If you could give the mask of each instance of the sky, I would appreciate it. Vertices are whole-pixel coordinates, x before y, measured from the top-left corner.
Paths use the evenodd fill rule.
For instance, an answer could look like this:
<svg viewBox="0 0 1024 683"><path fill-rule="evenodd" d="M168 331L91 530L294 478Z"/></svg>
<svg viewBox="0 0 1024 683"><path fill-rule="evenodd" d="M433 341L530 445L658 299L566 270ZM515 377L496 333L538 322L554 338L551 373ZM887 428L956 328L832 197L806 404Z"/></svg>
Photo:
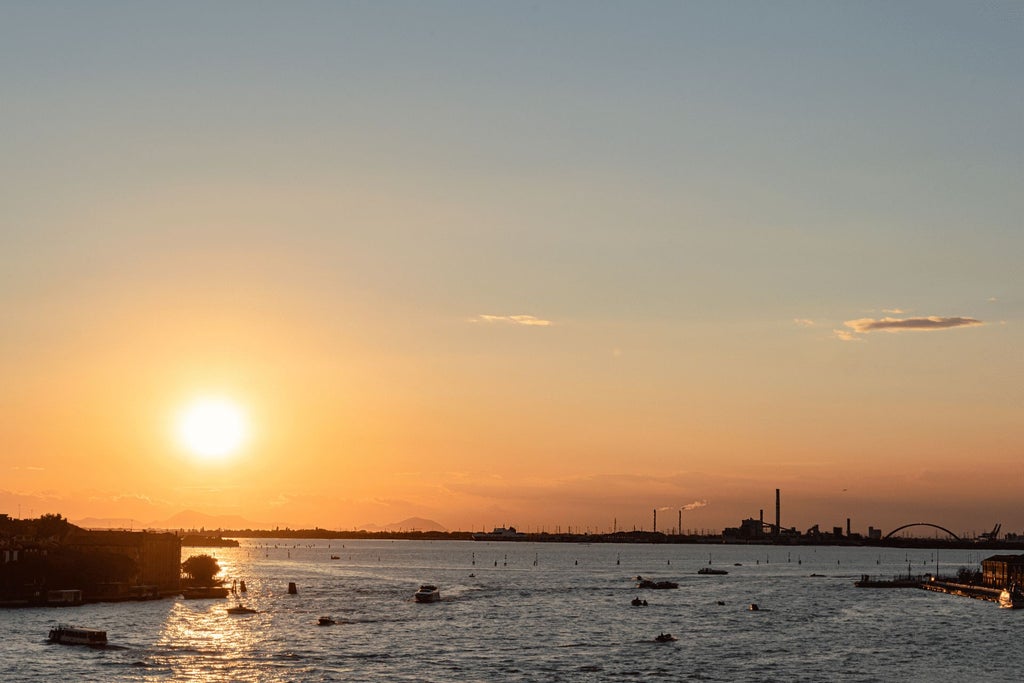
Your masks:
<svg viewBox="0 0 1024 683"><path fill-rule="evenodd" d="M1024 530L1024 295L1024 5L1019 2L345 2L97 2L0 2L0 512L154 523L186 510L278 526L348 529L421 517L451 529L591 530L650 529L658 508L660 530L719 529L774 510L774 489L782 489L782 525L890 529L909 522L933 522L959 533ZM176 420L197 398L214 396L245 413L248 434L235 453L204 459L180 440Z"/></svg>

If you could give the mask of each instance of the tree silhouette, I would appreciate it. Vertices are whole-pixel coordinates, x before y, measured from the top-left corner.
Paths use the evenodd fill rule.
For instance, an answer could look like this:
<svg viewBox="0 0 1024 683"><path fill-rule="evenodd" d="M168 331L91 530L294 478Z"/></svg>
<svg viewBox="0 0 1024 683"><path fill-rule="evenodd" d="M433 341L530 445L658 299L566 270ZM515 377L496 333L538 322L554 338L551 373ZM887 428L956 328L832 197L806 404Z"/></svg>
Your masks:
<svg viewBox="0 0 1024 683"><path fill-rule="evenodd" d="M213 577L221 571L219 564L215 558L209 555L204 554L191 557L186 560L182 563L182 572L196 583L202 585L209 585L213 583Z"/></svg>

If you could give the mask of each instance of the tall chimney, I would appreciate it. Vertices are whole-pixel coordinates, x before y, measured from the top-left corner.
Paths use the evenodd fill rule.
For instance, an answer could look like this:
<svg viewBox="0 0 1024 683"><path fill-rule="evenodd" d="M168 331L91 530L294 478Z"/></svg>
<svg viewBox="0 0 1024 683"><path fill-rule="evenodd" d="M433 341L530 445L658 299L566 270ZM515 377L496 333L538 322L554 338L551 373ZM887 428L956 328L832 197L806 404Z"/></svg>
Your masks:
<svg viewBox="0 0 1024 683"><path fill-rule="evenodd" d="M657 510L656 507L653 511L653 531L657 533Z"/></svg>
<svg viewBox="0 0 1024 683"><path fill-rule="evenodd" d="M780 489L776 489L776 499L775 530L775 534L777 535L781 532L780 503Z"/></svg>
<svg viewBox="0 0 1024 683"><path fill-rule="evenodd" d="M851 536L851 519L847 517L846 524L846 536L849 537Z"/></svg>

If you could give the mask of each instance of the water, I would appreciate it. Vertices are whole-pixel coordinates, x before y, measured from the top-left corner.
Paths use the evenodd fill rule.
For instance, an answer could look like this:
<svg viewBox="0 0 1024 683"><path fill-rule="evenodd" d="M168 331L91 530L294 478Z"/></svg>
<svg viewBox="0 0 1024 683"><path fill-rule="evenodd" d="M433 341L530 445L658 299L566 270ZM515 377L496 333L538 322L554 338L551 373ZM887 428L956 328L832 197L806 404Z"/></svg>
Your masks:
<svg viewBox="0 0 1024 683"><path fill-rule="evenodd" d="M226 615L227 600L175 600L0 611L2 680L17 681L678 681L921 681L1019 681L1024 659L1020 642L1024 610L1000 610L992 603L914 590L857 589L851 584L860 575L935 571L935 551L863 548L377 541L290 541L246 541L235 549L186 549L186 554L214 553L228 577L247 581L244 602L260 611L250 616ZM112 647L104 650L46 644L47 630L59 621L107 630ZM980 561L978 553L943 550L938 557L944 574ZM416 604L411 596L421 582L441 587L441 603ZM679 582L677 590L636 590L636 575ZM699 576L695 572L710 561L728 576ZM677 636L675 643L652 642L661 631ZM317 626L320 615L334 616L337 626ZM649 607L629 606L637 595L647 600ZM287 595L288 582L297 582L299 595Z"/></svg>

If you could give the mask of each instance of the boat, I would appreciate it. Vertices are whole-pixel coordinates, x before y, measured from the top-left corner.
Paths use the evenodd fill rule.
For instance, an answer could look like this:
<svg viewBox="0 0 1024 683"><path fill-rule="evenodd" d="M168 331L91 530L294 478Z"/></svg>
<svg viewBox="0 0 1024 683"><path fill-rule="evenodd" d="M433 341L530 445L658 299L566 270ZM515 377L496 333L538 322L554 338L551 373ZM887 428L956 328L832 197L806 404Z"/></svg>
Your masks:
<svg viewBox="0 0 1024 683"><path fill-rule="evenodd" d="M631 605L634 606L647 606L647 603L648 604L646 600L641 600L638 596L631 601Z"/></svg>
<svg viewBox="0 0 1024 683"><path fill-rule="evenodd" d="M638 586L636 587L643 589L673 589L678 588L678 584L670 581L654 581L637 576Z"/></svg>
<svg viewBox="0 0 1024 683"><path fill-rule="evenodd" d="M59 624L57 627L50 629L48 637L49 642L54 643L73 645L86 645L96 647L103 647L107 645L107 635L105 631Z"/></svg>
<svg viewBox="0 0 1024 683"><path fill-rule="evenodd" d="M662 633L657 636L653 639L657 642L672 642L678 639L669 633Z"/></svg>
<svg viewBox="0 0 1024 683"><path fill-rule="evenodd" d="M331 560L339 560L341 556L337 555L333 555L333 553L330 557Z"/></svg>
<svg viewBox="0 0 1024 683"><path fill-rule="evenodd" d="M698 570L697 573L703 575L724 575L728 574L728 571L721 569L716 569L708 567L705 567Z"/></svg>
<svg viewBox="0 0 1024 683"><path fill-rule="evenodd" d="M240 604L235 605L237 606L230 607L226 609L227 613L232 614L252 614L257 612L257 610Z"/></svg>
<svg viewBox="0 0 1024 683"><path fill-rule="evenodd" d="M1011 609L1024 608L1024 595L1016 585L1014 585L1001 591L998 598L998 604L1000 608Z"/></svg>
<svg viewBox="0 0 1024 683"><path fill-rule="evenodd" d="M480 533L472 534L473 541L521 541L526 539L527 535L516 530L515 527L498 527L487 533Z"/></svg>
<svg viewBox="0 0 1024 683"><path fill-rule="evenodd" d="M420 587L414 595L416 602L428 603L440 601L440 595L438 587L430 584L425 584L420 586Z"/></svg>
<svg viewBox="0 0 1024 683"><path fill-rule="evenodd" d="M228 597L229 589L222 586L211 586L209 587L197 587L185 588L182 594L185 599L214 599Z"/></svg>
<svg viewBox="0 0 1024 683"><path fill-rule="evenodd" d="M328 616L321 616L318 620L318 625L323 626L335 625L337 622L332 618Z"/></svg>

